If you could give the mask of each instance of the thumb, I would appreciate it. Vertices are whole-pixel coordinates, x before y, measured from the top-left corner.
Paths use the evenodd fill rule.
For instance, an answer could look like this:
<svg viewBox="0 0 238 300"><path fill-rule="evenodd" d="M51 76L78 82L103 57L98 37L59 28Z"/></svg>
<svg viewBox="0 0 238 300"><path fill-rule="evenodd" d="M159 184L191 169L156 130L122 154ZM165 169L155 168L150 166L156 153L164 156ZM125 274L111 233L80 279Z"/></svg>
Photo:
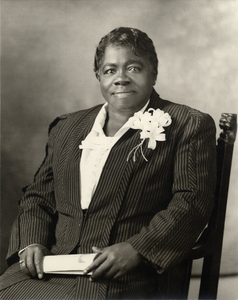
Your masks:
<svg viewBox="0 0 238 300"><path fill-rule="evenodd" d="M92 249L94 253L102 253L104 249L105 248L101 248L94 246L93 245Z"/></svg>

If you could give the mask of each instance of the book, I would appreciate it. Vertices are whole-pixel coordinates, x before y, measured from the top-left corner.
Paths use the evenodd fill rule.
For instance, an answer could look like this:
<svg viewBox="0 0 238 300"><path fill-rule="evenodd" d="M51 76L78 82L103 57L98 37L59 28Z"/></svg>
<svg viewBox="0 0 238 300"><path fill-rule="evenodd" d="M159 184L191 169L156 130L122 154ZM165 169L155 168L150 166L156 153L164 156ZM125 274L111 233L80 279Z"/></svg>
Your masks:
<svg viewBox="0 0 238 300"><path fill-rule="evenodd" d="M95 253L91 253L89 254L77 254L55 255L49 255L44 257L43 260L43 273L60 274L83 275L83 271L92 263L94 259L97 254ZM86 274L90 276L91 273Z"/></svg>

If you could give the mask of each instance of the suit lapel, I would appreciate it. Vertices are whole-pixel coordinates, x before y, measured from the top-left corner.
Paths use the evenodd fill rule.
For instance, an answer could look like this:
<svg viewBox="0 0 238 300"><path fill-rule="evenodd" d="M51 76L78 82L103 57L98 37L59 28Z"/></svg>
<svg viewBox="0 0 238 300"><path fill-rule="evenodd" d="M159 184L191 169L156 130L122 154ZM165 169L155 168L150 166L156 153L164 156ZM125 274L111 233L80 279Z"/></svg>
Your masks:
<svg viewBox="0 0 238 300"><path fill-rule="evenodd" d="M89 114L85 116L80 117L74 121L74 123L68 127L72 130L67 134L70 134L70 138L67 140L69 141L61 155L63 157L67 155L67 159L63 160L64 164L62 168L59 165L59 170L62 169L62 175L60 171L58 176L61 176L61 180L62 194L65 197L62 197L61 206L64 210L70 214L77 214L81 213L81 204L80 181L80 162L82 151L79 147L81 141L85 139L88 134L91 130L96 116L101 107L98 107Z"/></svg>
<svg viewBox="0 0 238 300"><path fill-rule="evenodd" d="M99 182L88 209L88 214L94 213L108 217L103 218L103 237L101 241L101 247L108 245L111 229L114 223L121 205L122 204L129 180L135 165L132 160L127 161L128 154L133 146L138 142L139 136L138 132L131 129L121 138L111 150L108 158L103 169Z"/></svg>
<svg viewBox="0 0 238 300"><path fill-rule="evenodd" d="M162 110L164 105L163 101L162 100L154 89L153 89L152 93L150 97L150 101L147 108L146 107L146 111L151 108L158 109L158 108Z"/></svg>

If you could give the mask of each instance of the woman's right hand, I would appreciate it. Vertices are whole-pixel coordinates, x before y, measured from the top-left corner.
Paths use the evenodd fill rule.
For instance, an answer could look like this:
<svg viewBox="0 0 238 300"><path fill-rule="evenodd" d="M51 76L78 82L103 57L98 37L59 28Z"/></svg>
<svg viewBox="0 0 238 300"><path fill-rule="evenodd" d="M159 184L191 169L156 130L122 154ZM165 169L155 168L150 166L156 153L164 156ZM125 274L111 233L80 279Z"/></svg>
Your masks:
<svg viewBox="0 0 238 300"><path fill-rule="evenodd" d="M27 275L32 277L42 279L43 277L43 256L51 254L49 250L44 246L39 244L32 244L34 245L30 245L27 247L25 249L19 256L20 257L19 262L21 270Z"/></svg>

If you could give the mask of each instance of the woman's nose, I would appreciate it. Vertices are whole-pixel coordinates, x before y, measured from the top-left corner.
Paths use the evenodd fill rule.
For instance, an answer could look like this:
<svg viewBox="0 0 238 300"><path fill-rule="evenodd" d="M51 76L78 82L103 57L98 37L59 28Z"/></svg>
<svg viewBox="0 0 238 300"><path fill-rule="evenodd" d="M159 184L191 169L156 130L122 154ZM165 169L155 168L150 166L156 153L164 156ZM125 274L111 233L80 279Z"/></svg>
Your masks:
<svg viewBox="0 0 238 300"><path fill-rule="evenodd" d="M125 72L119 72L117 77L115 78L114 85L128 85L130 82L130 80L128 76L127 76Z"/></svg>

